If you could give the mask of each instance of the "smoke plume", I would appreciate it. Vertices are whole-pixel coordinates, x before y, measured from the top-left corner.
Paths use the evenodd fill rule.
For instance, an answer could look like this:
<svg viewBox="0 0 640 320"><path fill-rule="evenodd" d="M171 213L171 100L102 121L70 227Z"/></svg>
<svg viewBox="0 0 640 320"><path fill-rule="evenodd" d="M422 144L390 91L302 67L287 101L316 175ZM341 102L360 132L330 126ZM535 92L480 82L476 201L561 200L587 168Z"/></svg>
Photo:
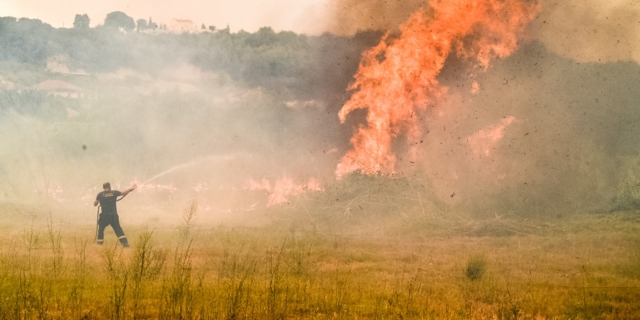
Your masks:
<svg viewBox="0 0 640 320"><path fill-rule="evenodd" d="M541 12L520 42L520 48L510 57L492 62L486 73L478 73L473 64L452 55L446 61L436 80L447 90L442 99L425 110L413 110L411 120L422 134L417 138L398 126L382 144L392 157L383 157L382 166L362 170L362 164L381 148L376 143L366 143L372 132L360 132L351 142L375 147L369 150L357 147L344 158L339 171L387 172L408 176L433 184L433 191L448 203L481 213L513 211L525 214L627 208L637 202L638 170L634 167L637 162L640 145L633 137L638 133L633 119L640 117L637 107L640 103L640 97L633 88L639 83L639 64L624 61L637 61L637 3L564 2L560 4L542 1ZM421 4L410 2L405 6L372 1L355 3L343 1L336 6L354 10L355 19L336 18L343 31L377 27L396 32L394 25L400 26L403 13ZM388 59L387 44L383 42L367 56L361 66L375 66ZM375 99L368 103L353 103L363 92L355 90L346 106L347 110L375 105L381 99ZM351 89L362 89L364 85L376 83L360 80L360 70ZM396 115L404 107L414 108L416 104L411 101L391 108ZM373 131L382 123L369 120L362 128ZM378 12L365 17L355 14L355 8L362 12ZM369 109L367 117L374 117L380 112ZM414 65L405 59L397 61L399 65ZM387 148L389 137L398 137ZM361 158L353 156L363 149ZM392 82L381 81L386 88ZM391 46L398 41L390 40Z"/></svg>
<svg viewBox="0 0 640 320"><path fill-rule="evenodd" d="M532 24L530 37L543 43L553 52L581 62L635 61L640 63L640 5L637 1L619 0L610 1L600 0L573 0L561 1L541 0L542 12ZM356 1L352 0L331 0L328 11L327 30L339 34L353 34L357 31L367 29L397 31L400 25L407 20L410 15L418 9L425 6L430 1L424 0L390 1L374 0Z"/></svg>
<svg viewBox="0 0 640 320"><path fill-rule="evenodd" d="M596 62L635 61L640 63L640 3L636 1L616 0L612 1L594 0L570 0L568 1L543 1L543 11L534 24L533 31L534 37L544 43L551 51L580 62Z"/></svg>
<svg viewBox="0 0 640 320"><path fill-rule="evenodd" d="M341 161L336 171L338 176L357 171L370 174L376 173L395 174L395 156L391 149L392 140L402 134L406 134L411 145L416 145L421 131L416 114L430 105L438 104L447 89L440 86L437 79L449 55L453 52L479 68L488 69L492 56L506 58L517 48L518 38L537 11L537 6L516 1L494 1L488 0L433 3L413 14L406 23L401 26L401 36L387 45L387 38L383 39L379 45L365 53L354 82L348 89L356 91L338 114L344 123L348 114L358 109L367 109L367 126L361 126L351 140L353 148Z"/></svg>
<svg viewBox="0 0 640 320"><path fill-rule="evenodd" d="M367 83L357 70L366 51L363 63L373 66L392 62L395 56L391 53L402 38L425 41L399 28L419 9L430 18L425 2L337 1L332 2L334 32L313 36L262 29L254 33L232 33L227 29L180 34L152 31L123 33L99 27L86 29L56 29L37 20L0 18L0 122L0 198L4 201L34 202L41 199L86 213L102 182L109 179L115 188L126 187L133 180L148 183L138 191L140 220L172 212L194 196L207 216L223 215L235 210L247 211L268 204L289 202L273 190L289 190L294 195L306 190L323 190L330 202L344 199L332 188L336 167L353 148L350 139L361 127L370 128L371 104L353 104L359 92L348 87ZM639 141L640 67L633 59L635 28L632 6L604 6L600 11L541 2L541 13L526 30L514 29L520 38L487 36L487 24L478 24L441 48L430 82L440 95L430 104L409 105L401 121L393 124L387 151L394 156L392 170L379 171L409 179L439 201L461 211L493 215L512 211L525 215L634 208L640 205ZM599 32L568 40L561 19L588 22L595 13ZM509 0L495 2L535 7L537 2ZM486 52L473 49L485 40L497 46ZM409 89L419 99L425 86L394 86ZM409 66L410 59L398 57L395 66ZM608 42L612 34L620 36L618 47ZM554 42L576 41L569 46L555 48ZM510 55L500 53L499 44L508 44ZM402 185L389 182L384 193ZM498 25L518 21L496 18ZM382 43L385 32L364 29L391 30ZM443 1L439 4L465 2Z"/></svg>
<svg viewBox="0 0 640 320"><path fill-rule="evenodd" d="M424 6L427 2L424 0L389 1L381 0L329 0L327 12L328 16L326 29L330 32L341 35L347 35L354 34L360 30L382 30L397 31L400 25L406 21L415 11Z"/></svg>

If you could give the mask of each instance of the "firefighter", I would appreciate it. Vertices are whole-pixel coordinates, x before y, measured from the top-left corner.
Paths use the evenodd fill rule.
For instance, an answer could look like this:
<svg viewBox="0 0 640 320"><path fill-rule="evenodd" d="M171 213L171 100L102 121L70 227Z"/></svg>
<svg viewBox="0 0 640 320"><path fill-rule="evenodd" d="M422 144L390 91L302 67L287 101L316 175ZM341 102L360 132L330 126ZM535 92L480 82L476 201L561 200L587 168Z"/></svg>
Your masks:
<svg viewBox="0 0 640 320"><path fill-rule="evenodd" d="M98 227L96 240L97 244L102 245L104 242L104 231L107 226L111 225L115 233L123 247L128 248L129 246L127 239L120 225L117 212L116 201L119 196L125 196L138 187L135 184L130 188L122 192L116 190L112 190L109 181L103 184L103 191L98 194L94 202L94 206L100 204L102 211L99 215L97 223Z"/></svg>

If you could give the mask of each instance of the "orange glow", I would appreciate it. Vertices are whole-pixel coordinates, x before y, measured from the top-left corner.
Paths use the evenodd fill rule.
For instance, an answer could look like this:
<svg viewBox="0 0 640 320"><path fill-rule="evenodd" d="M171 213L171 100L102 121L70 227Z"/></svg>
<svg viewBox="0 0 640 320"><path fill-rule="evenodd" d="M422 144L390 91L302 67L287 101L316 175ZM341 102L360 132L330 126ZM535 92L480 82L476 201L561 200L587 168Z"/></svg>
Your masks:
<svg viewBox="0 0 640 320"><path fill-rule="evenodd" d="M262 179L260 182L250 179L248 189L253 190L266 190L269 194L269 200L266 206L271 206L287 202L289 196L299 195L308 191L319 191L323 190L319 183L316 179L312 178L305 184L298 185L290 178L284 176L280 180L274 181L273 187L267 179Z"/></svg>
<svg viewBox="0 0 640 320"><path fill-rule="evenodd" d="M410 145L415 145L421 134L420 124L416 113L430 105L435 105L447 93L447 88L441 86L436 78L441 71L449 54L453 52L458 56L472 62L477 69L486 70L489 66L491 58L495 56L502 58L509 56L517 47L518 38L524 31L526 26L535 16L539 10L539 4L517 0L442 0L430 2L429 6L414 13L401 28L401 37L391 41L387 34L376 47L364 52L355 80L347 89L355 92L338 113L340 120L344 123L348 114L357 109L367 109L367 124L360 126L351 139L352 149L342 158L335 171L337 178L356 170L368 174L395 174L396 158L392 150L392 140L401 133L406 134ZM480 86L471 88L476 91Z"/></svg>
<svg viewBox="0 0 640 320"><path fill-rule="evenodd" d="M475 156L489 156L497 143L503 138L505 129L517 119L513 116L511 116L502 119L499 124L485 128L471 135L467 140Z"/></svg>
<svg viewBox="0 0 640 320"><path fill-rule="evenodd" d="M476 94L480 91L480 87L477 81L474 81L472 85L472 89L471 92L472 94Z"/></svg>
<svg viewBox="0 0 640 320"><path fill-rule="evenodd" d="M175 192L178 190L172 183L168 184L152 184L146 183L148 184L139 184L137 188L138 192L143 193L149 191L164 191Z"/></svg>
<svg viewBox="0 0 640 320"><path fill-rule="evenodd" d="M248 189L251 190L261 190L270 191L271 189L271 185L269 181L265 179L263 179L259 182L256 181L252 179L250 179Z"/></svg>

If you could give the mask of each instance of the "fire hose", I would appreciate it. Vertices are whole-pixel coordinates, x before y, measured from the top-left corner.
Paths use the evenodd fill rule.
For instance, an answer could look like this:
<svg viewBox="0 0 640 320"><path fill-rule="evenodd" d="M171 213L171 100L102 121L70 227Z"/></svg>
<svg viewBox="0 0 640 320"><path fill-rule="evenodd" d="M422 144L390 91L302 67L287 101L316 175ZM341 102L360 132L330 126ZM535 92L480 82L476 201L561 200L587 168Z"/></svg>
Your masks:
<svg viewBox="0 0 640 320"><path fill-rule="evenodd" d="M99 229L99 217L101 213L100 211L101 207L100 204L97 208L96 225L96 229L95 233L94 242L98 241L97 240L98 233ZM126 197L126 195L123 195L123 196L116 200L116 202L120 201Z"/></svg>

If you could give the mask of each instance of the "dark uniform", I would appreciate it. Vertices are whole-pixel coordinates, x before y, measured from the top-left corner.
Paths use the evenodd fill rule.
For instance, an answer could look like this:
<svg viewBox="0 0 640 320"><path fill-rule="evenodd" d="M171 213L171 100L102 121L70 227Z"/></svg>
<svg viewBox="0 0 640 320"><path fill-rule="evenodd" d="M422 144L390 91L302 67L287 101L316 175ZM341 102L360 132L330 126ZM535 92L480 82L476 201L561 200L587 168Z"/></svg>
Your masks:
<svg viewBox="0 0 640 320"><path fill-rule="evenodd" d="M97 243L101 245L104 241L104 231L107 226L111 225L121 244L125 247L129 247L127 239L120 225L116 205L117 197L121 195L121 192L116 190L102 191L98 194L96 200L99 202L102 209L98 221L98 228Z"/></svg>

